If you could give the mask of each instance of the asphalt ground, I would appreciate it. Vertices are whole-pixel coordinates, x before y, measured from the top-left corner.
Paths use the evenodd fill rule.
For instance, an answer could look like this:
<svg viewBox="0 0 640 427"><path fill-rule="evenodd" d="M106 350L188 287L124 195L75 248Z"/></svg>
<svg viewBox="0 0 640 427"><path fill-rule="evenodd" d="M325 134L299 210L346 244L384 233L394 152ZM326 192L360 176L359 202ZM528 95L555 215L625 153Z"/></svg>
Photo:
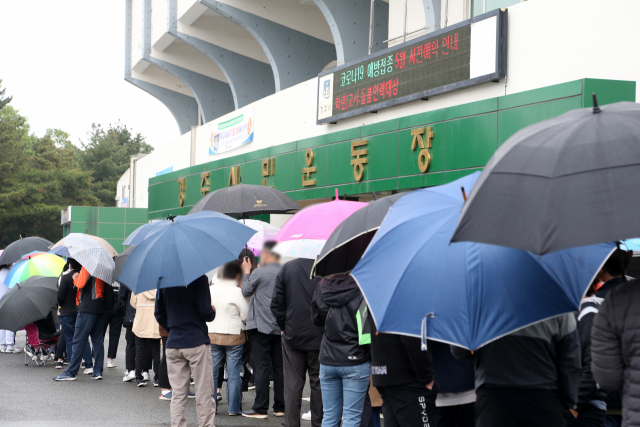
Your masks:
<svg viewBox="0 0 640 427"><path fill-rule="evenodd" d="M46 366L24 365L25 354L0 354L0 427L53 427L158 426L170 425L170 402L159 400L160 389L153 387L150 381L146 387L137 388L135 382L127 383L122 382L125 369L125 343L124 330L120 338L115 368L106 369L106 360L102 380L96 381L83 374L81 369L76 381L57 382L52 379L64 370L55 368L55 363L49 361ZM268 420L259 420L227 415L226 381L222 390L223 399L219 404L218 413L215 418L215 426L257 426L261 427L282 426L283 418L273 416L270 408ZM189 426L197 426L195 399L189 399L186 410L187 419ZM243 393L243 409L251 409L255 396L254 390ZM309 411L309 389L308 380L303 395L302 412ZM16 335L16 346L23 349L26 334L22 331ZM302 421L302 427L310 427L310 421ZM105 337L105 356L109 338ZM272 390L270 407L274 403Z"/></svg>

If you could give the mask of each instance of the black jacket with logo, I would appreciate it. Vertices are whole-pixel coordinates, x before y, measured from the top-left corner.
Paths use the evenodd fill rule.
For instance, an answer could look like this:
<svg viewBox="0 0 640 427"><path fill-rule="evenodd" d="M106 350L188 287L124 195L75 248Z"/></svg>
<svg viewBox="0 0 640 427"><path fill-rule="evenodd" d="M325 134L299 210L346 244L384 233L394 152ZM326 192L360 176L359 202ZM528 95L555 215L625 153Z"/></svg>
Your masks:
<svg viewBox="0 0 640 427"><path fill-rule="evenodd" d="M299 350L308 351L319 351L324 330L314 324L311 315L311 307L314 291L320 279L310 279L310 274L314 261L310 259L298 258L283 265L276 277L273 295L271 302L271 311L275 318L280 330L284 332L283 337L288 347Z"/></svg>
<svg viewBox="0 0 640 427"><path fill-rule="evenodd" d="M429 351L422 351L420 338L384 333L371 333L371 370L374 387L389 387L410 384L417 382L426 385L434 380L431 355Z"/></svg>
<svg viewBox="0 0 640 427"><path fill-rule="evenodd" d="M77 294L77 289L74 285L73 277L74 273L79 273L78 270L69 269L61 274L59 278L58 284L57 301L60 308L59 313L60 316L77 316L76 296Z"/></svg>
<svg viewBox="0 0 640 427"><path fill-rule="evenodd" d="M367 362L370 358L368 345L360 345L356 317L356 313L363 299L361 292L352 277L348 275L334 275L321 280L315 291L312 304L312 310L313 322L318 326L326 326L320 349L319 360L321 364L332 366L354 366Z"/></svg>

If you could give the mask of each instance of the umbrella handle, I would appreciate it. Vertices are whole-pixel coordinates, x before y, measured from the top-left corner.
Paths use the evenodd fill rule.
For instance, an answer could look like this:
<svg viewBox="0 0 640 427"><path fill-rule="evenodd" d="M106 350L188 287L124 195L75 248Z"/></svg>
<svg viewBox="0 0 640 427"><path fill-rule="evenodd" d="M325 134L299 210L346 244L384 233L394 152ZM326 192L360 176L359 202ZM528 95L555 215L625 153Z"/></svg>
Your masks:
<svg viewBox="0 0 640 427"><path fill-rule="evenodd" d="M430 318L434 318L435 316L436 315L432 312L426 314L422 321L421 334L422 338L421 349L423 351L427 351L427 319Z"/></svg>

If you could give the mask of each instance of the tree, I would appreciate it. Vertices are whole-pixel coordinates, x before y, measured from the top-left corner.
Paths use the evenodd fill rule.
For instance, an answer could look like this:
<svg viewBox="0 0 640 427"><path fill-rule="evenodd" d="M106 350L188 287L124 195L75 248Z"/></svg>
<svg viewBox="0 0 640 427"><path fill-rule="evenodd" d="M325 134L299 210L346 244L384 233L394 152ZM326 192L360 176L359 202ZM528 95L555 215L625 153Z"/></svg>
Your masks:
<svg viewBox="0 0 640 427"><path fill-rule="evenodd" d="M100 125L93 124L89 135L89 143L83 143L80 158L80 162L84 170L91 170L94 183L94 193L104 206L114 206L117 189L117 182L125 171L129 168L131 156L140 153L148 154L153 151L153 147L146 143L143 136L139 133L134 136L126 126L118 122L105 129Z"/></svg>

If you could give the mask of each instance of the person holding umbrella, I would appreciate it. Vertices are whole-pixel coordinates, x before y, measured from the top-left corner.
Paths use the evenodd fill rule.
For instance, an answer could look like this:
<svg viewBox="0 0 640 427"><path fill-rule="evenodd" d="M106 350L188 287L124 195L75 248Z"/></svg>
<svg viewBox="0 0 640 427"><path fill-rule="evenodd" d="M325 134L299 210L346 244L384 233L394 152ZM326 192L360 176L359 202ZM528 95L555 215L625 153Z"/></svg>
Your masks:
<svg viewBox="0 0 640 427"><path fill-rule="evenodd" d="M19 353L20 349L15 349L15 333L11 331L5 330L0 330L0 353ZM4 288L5 293L8 289L4 284L5 279L9 272L9 265L0 265L0 288ZM4 294L0 289L0 300Z"/></svg>

